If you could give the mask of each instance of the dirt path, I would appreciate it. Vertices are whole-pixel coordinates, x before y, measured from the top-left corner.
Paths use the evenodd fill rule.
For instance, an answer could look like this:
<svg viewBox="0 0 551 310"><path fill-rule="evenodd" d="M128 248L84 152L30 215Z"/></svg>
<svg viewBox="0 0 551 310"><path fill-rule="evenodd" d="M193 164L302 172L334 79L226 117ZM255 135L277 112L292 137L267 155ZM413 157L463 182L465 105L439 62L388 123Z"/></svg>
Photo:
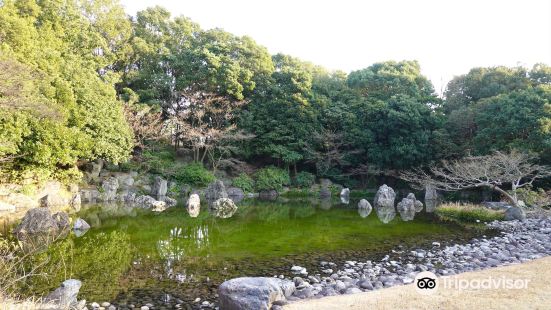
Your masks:
<svg viewBox="0 0 551 310"><path fill-rule="evenodd" d="M453 309L551 309L551 256L526 263L495 268L474 272L470 272L451 277L451 280L468 280L474 285L490 277L496 281L502 278L516 280L519 285L521 280L528 280L527 288L513 289L507 289L503 287L498 289L489 289L473 288L462 290L444 286L440 277L438 290L433 295L421 295L413 284L400 286L369 292L357 294L334 296L298 302L285 306L284 310L291 310L360 309Z"/></svg>

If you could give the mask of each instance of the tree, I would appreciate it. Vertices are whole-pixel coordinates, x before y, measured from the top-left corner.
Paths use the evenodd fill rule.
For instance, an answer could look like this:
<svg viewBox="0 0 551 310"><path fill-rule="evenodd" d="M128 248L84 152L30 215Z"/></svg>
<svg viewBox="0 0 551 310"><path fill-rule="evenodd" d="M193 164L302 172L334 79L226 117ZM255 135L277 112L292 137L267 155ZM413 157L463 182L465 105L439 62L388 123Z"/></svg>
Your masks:
<svg viewBox="0 0 551 310"><path fill-rule="evenodd" d="M477 130L472 142L477 154L486 154L491 151L514 148L534 152L543 156L551 153L551 133L546 128L545 124L551 123L551 115L548 108L551 104L551 87L540 87L524 90L514 91L510 93L496 96L482 100L476 106L474 119Z"/></svg>
<svg viewBox="0 0 551 310"><path fill-rule="evenodd" d="M162 140L165 135L163 132L164 127L164 123L162 119L162 114L159 108L155 109L156 107L143 104L127 102L124 106L124 112L126 120L132 129L134 138L134 143L135 147L142 149L146 147L146 141L157 141Z"/></svg>
<svg viewBox="0 0 551 310"><path fill-rule="evenodd" d="M305 155L304 149L311 138L312 132L316 131L318 123L315 110L311 104L312 74L313 67L296 58L285 55L280 54L273 56L275 70L268 79L262 81L251 98L251 103L245 107L241 117L241 126L251 133L255 134L256 138L251 141L250 147L256 155L266 156L277 161L278 165L282 163L287 167L294 165L304 159Z"/></svg>
<svg viewBox="0 0 551 310"><path fill-rule="evenodd" d="M545 166L534 164L535 156L523 153L514 150L507 153L497 151L490 155L480 156L469 156L463 159L448 161L444 161L439 165L433 165L428 168L428 172L418 169L410 171L402 172L400 177L404 180L420 187L431 185L437 190L448 191L455 191L472 188L489 188L500 193L502 195L514 205L518 206L517 190L524 187L531 186L535 180L545 178L551 176L551 169ZM502 187L510 183L512 195Z"/></svg>
<svg viewBox="0 0 551 310"><path fill-rule="evenodd" d="M348 77L348 85L352 88L358 90L364 97L381 100L388 100L393 96L399 94L407 95L424 103L437 103L438 101L434 93L434 89L431 82L425 76L421 75L419 62L415 61L404 61L400 62L388 61L387 62L377 63L367 68L351 72Z"/></svg>
<svg viewBox="0 0 551 310"><path fill-rule="evenodd" d="M2 105L9 108L0 110L0 140L0 146L8 145L9 156L18 158L11 161L13 175L25 175L28 171L38 177L50 177L68 172L74 175L76 161L83 159L92 160L99 157L116 163L128 159L132 146L132 134L123 116L122 105L117 99L114 84L119 76L111 66L125 42L130 25L122 8L116 1L16 1L6 0L0 7L0 58L9 75L14 66L21 68L13 76L0 80L3 90L9 90L1 97Z"/></svg>
<svg viewBox="0 0 551 310"><path fill-rule="evenodd" d="M172 107L171 114L171 121L175 127L174 136L177 145L181 142L192 150L194 161L204 163L206 159L210 159L214 168L217 168L223 160L227 160L238 149L235 144L251 137L237 129L234 121L235 117L235 110L245 102L232 100L225 96L210 93L198 92L189 92L180 94L180 101Z"/></svg>
<svg viewBox="0 0 551 310"><path fill-rule="evenodd" d="M433 159L433 147L434 133L440 126L439 116L428 106L406 95L396 95L385 101L378 100L374 102L364 101L352 108L356 117L356 122L348 134L355 137L353 147L364 152L363 163L371 163L382 169L405 169L412 166L417 166L428 162Z"/></svg>

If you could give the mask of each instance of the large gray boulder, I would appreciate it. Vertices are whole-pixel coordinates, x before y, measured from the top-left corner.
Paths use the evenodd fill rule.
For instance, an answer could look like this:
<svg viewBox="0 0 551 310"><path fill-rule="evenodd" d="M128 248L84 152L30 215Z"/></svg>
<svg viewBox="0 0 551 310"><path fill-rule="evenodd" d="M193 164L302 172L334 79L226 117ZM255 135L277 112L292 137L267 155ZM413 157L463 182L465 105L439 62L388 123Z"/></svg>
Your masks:
<svg viewBox="0 0 551 310"><path fill-rule="evenodd" d="M200 198L198 194L191 194L187 202L187 211L191 218L192 217L196 217L199 215L200 211Z"/></svg>
<svg viewBox="0 0 551 310"><path fill-rule="evenodd" d="M277 301L284 301L294 293L296 289L294 283L291 281L274 278L260 277L243 277L229 280L221 284L218 290L220 305L220 309L225 310L267 310L271 309L273 303Z"/></svg>
<svg viewBox="0 0 551 310"><path fill-rule="evenodd" d="M402 199L402 201L398 203L397 207L397 211L398 211L403 221L409 221L413 220L416 212L415 203L415 198L414 196L412 200L409 195L408 197Z"/></svg>
<svg viewBox="0 0 551 310"><path fill-rule="evenodd" d="M133 203L135 207L137 207L145 209L150 209L153 211L160 212L165 210L166 208L166 203L163 201L159 201L152 197L147 195L137 196Z"/></svg>
<svg viewBox="0 0 551 310"><path fill-rule="evenodd" d="M62 215L63 212L56 213L56 218L54 218L48 208L34 208L27 211L21 223L15 228L14 233L19 240L24 240L28 237L40 234L54 236L66 227L68 220L68 215Z"/></svg>
<svg viewBox="0 0 551 310"><path fill-rule="evenodd" d="M60 287L55 290L45 297L44 300L47 303L54 303L59 306L59 309L73 309L78 308L79 302L78 304L77 297L82 284L80 280L70 279L63 282Z"/></svg>
<svg viewBox="0 0 551 310"><path fill-rule="evenodd" d="M228 218L232 216L237 211L237 207L233 201L231 199L227 198L221 198L217 200L211 205L211 211L216 217L223 218Z"/></svg>
<svg viewBox="0 0 551 310"><path fill-rule="evenodd" d="M394 204L396 196L396 195L393 189L385 184L380 187L376 193L374 200L374 206L376 210L380 208L390 208L394 209Z"/></svg>
<svg viewBox="0 0 551 310"><path fill-rule="evenodd" d="M505 212L505 220L509 221L514 220L518 220L522 221L526 219L526 214L523 208L519 207L509 207Z"/></svg>
<svg viewBox="0 0 551 310"><path fill-rule="evenodd" d="M151 195L157 197L166 195L168 189L168 185L167 180L166 180L159 176L155 176L154 183L151 191Z"/></svg>
<svg viewBox="0 0 551 310"><path fill-rule="evenodd" d="M422 202L416 199L415 194L411 193L409 193L407 197L409 199L413 201L414 202L415 212L417 212L417 213L422 211L424 206Z"/></svg>
<svg viewBox="0 0 551 310"><path fill-rule="evenodd" d="M177 201L177 200L167 196L166 196L161 200L164 201L166 203L166 207L169 208L176 206L178 202Z"/></svg>
<svg viewBox="0 0 551 310"><path fill-rule="evenodd" d="M367 217L372 211L372 207L370 203L365 199L361 199L358 204L358 211L359 215L363 218Z"/></svg>
<svg viewBox="0 0 551 310"><path fill-rule="evenodd" d="M228 198L228 195L226 191L225 186L223 182L219 180L216 180L208 185L205 191L205 197L209 203L211 203L218 200L219 199L224 198Z"/></svg>
<svg viewBox="0 0 551 310"><path fill-rule="evenodd" d="M85 188L80 190L80 194L81 200L82 202L93 203L99 200L100 194L100 192L95 188Z"/></svg>
<svg viewBox="0 0 551 310"><path fill-rule="evenodd" d="M104 164L103 160L99 159L93 162L89 162L85 167L85 171L84 171L86 179L90 182L95 182L99 180L99 176L103 168Z"/></svg>
<svg viewBox="0 0 551 310"><path fill-rule="evenodd" d="M433 185L428 184L428 185L425 186L425 201L428 200L436 200L440 199L439 195L436 189Z"/></svg>
<svg viewBox="0 0 551 310"><path fill-rule="evenodd" d="M234 202L238 202L244 199L245 195L243 191L239 188L235 187L229 187L227 190L227 192L228 198L232 199Z"/></svg>
<svg viewBox="0 0 551 310"><path fill-rule="evenodd" d="M331 186L332 184L331 180L327 179L320 179L320 198L327 198L331 197Z"/></svg>
<svg viewBox="0 0 551 310"><path fill-rule="evenodd" d="M441 202L441 198L437 191L435 187L429 184L425 186L425 209L427 213L431 213L434 212Z"/></svg>
<svg viewBox="0 0 551 310"><path fill-rule="evenodd" d="M102 183L102 186L103 192L100 196L103 201L113 201L116 199L117 195L117 191L119 187L119 183L117 178L113 177L107 177L109 178L104 179Z"/></svg>

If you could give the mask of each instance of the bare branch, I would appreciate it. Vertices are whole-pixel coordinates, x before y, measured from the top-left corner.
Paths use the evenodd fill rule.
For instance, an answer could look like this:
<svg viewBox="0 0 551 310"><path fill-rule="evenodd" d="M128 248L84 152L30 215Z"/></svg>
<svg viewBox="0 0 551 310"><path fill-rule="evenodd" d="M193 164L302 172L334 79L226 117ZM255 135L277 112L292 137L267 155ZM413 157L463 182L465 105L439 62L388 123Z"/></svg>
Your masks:
<svg viewBox="0 0 551 310"><path fill-rule="evenodd" d="M402 172L400 178L419 187L430 185L439 190L446 191L456 191L464 189L480 187L487 187L499 192L514 204L517 204L516 191L518 189L532 184L535 180L551 176L551 170L549 167L540 165L533 163L536 157L532 155L521 153L514 150L508 153L505 153L497 151L490 155L482 156L470 156L463 159L451 161L444 161L438 166L434 165L429 167L427 171L419 169ZM501 188L504 184L511 184L513 195Z"/></svg>

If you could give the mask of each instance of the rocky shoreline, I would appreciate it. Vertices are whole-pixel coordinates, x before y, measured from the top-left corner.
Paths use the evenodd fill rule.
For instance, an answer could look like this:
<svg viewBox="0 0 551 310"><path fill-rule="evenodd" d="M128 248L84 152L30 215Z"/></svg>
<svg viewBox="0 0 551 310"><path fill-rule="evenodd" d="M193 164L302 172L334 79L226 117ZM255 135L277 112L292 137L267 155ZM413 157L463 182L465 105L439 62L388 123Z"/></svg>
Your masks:
<svg viewBox="0 0 551 310"><path fill-rule="evenodd" d="M430 271L440 276L453 275L459 273L479 270L492 267L520 263L546 256L551 255L551 218L527 219L523 221L494 222L487 224L491 228L499 229L502 235L487 239L473 239L470 243L441 247L439 243L433 243L433 249L420 249L407 252L395 251L378 262L366 261L367 262L347 261L338 271L336 263L329 262L320 262L321 266L325 268L326 275L316 275L304 277L295 277L293 281L297 290L286 300L291 301L302 299L354 293L379 289L399 285L412 283L416 273L423 271Z"/></svg>
<svg viewBox="0 0 551 310"><path fill-rule="evenodd" d="M522 221L490 222L487 227L500 230L500 235L490 238L473 239L470 243L442 246L435 241L430 249L418 249L410 251L395 250L380 261L346 261L341 266L333 262L320 262L323 274L309 275L305 269L299 266L289 267L298 275L292 279L278 279L264 290L264 294L229 290L222 285L220 291L220 300L241 300L243 307L233 306L227 309L247 309L248 304L258 304L262 300L268 308L279 309L287 303L303 299L319 298L342 294L352 294L412 283L417 273L423 271L430 271L439 276L447 276L465 272L481 270L487 268L520 263L551 255L551 217L531 218ZM259 278L240 278L244 287L248 282ZM289 289L289 283L295 288Z"/></svg>

